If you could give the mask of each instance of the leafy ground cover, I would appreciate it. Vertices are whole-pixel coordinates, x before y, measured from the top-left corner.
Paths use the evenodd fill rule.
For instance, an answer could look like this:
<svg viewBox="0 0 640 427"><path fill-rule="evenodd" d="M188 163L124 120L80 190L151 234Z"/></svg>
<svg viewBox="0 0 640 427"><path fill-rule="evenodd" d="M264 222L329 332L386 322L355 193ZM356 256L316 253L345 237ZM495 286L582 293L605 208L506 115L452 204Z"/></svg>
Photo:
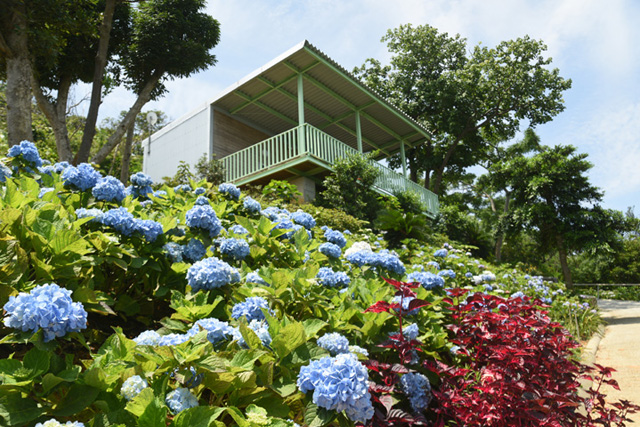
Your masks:
<svg viewBox="0 0 640 427"><path fill-rule="evenodd" d="M564 287L513 271L498 271L448 244L435 248L412 241L390 252L383 237L364 230L353 232L322 226L310 213L263 205L229 183L214 187L204 182L158 188L143 174L132 175L130 188L95 171L90 165L42 164L35 146L26 142L11 149L0 177L0 301L4 309L0 343L0 421L7 426L181 426L406 425L546 425L624 425L624 415L635 406L624 402L609 408L597 386L601 381L612 383L609 370L600 367L595 387L586 399L577 395L578 379L589 373L574 359L575 337L587 336L600 322L596 310L566 294Z"/></svg>

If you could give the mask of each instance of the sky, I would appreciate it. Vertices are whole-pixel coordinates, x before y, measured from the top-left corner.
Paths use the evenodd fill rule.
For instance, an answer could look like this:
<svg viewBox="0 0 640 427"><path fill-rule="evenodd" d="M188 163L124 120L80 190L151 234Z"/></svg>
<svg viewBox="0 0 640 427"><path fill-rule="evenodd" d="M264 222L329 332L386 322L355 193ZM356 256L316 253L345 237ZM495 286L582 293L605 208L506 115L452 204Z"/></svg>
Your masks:
<svg viewBox="0 0 640 427"><path fill-rule="evenodd" d="M479 43L492 47L503 41L525 36L543 40L548 47L547 53L553 60L551 67L560 69L560 76L573 80L572 88L564 94L566 109L551 122L537 127L537 131L544 145L571 144L589 155L588 160L594 165L589 174L591 183L605 191L603 207L625 211L631 205L640 215L640 24L640 0L417 0L234 0L230 1L208 0L207 11L221 24L221 42L213 49L218 61L214 67L185 79L167 82L168 94L161 99L150 103L142 110L161 109L172 119L178 119L245 76L303 40L308 40L348 70L363 64L367 58L375 58L387 64L390 55L381 39L387 30L409 23L416 25L428 24L451 35L458 34L467 39L469 48ZM101 118L115 116L134 102L134 96L119 88L106 98L101 109Z"/></svg>

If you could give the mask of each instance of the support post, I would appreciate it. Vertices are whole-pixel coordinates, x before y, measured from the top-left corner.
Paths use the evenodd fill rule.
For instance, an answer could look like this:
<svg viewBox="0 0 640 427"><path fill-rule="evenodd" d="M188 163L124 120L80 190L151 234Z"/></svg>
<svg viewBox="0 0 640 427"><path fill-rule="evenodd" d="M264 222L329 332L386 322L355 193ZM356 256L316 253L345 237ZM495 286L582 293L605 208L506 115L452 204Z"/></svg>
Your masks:
<svg viewBox="0 0 640 427"><path fill-rule="evenodd" d="M302 155L305 151L305 130L304 126L305 122L304 111L304 104L303 81L303 77L302 73L299 73L297 79L297 89L298 111L298 155Z"/></svg>
<svg viewBox="0 0 640 427"><path fill-rule="evenodd" d="M361 154L363 152L362 137L361 126L360 115L360 111L358 110L357 109L355 117L356 125L356 130L357 144L358 150Z"/></svg>
<svg viewBox="0 0 640 427"><path fill-rule="evenodd" d="M407 181L406 183L407 177L406 162L405 151L404 142L402 139L400 142L401 163L402 165L403 176L405 179L404 185L406 191L407 188Z"/></svg>

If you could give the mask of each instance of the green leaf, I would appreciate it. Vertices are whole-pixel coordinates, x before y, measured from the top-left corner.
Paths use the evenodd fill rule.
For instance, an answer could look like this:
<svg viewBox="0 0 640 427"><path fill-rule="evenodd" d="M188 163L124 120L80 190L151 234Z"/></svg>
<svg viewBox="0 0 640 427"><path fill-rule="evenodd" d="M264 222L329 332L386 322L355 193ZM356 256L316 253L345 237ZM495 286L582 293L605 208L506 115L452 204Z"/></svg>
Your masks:
<svg viewBox="0 0 640 427"><path fill-rule="evenodd" d="M280 329L278 334L273 339L271 345L278 357L282 358L288 355L294 349L306 342L306 337L304 328L302 324L298 322L292 322Z"/></svg>
<svg viewBox="0 0 640 427"><path fill-rule="evenodd" d="M336 415L335 411L330 411L324 408L320 408L312 402L310 402L305 409L304 420L305 424L309 427L321 427L330 423Z"/></svg>
<svg viewBox="0 0 640 427"><path fill-rule="evenodd" d="M261 357L266 351L258 349L250 349L248 350L241 350L236 353L230 363L230 366L238 368L245 370L252 370L254 365L255 361Z"/></svg>
<svg viewBox="0 0 640 427"><path fill-rule="evenodd" d="M38 350L37 348L33 348L24 355L23 364L25 368L30 370L33 372L32 376L34 377L48 371L50 363L51 353L46 351Z"/></svg>
<svg viewBox="0 0 640 427"><path fill-rule="evenodd" d="M164 403L156 396L146 407L144 411L140 416L138 420L138 427L152 427L165 426L166 424L167 412L168 410Z"/></svg>
<svg viewBox="0 0 640 427"><path fill-rule="evenodd" d="M224 413L227 408L203 406L197 406L199 407L190 408L182 411L175 417L173 422L172 427L195 427L193 426L209 427L223 413Z"/></svg>
<svg viewBox="0 0 640 427"><path fill-rule="evenodd" d="M233 406L226 408L227 412L234 420L238 425L238 427L250 427L250 424L245 418L241 411L237 408Z"/></svg>
<svg viewBox="0 0 640 427"><path fill-rule="evenodd" d="M51 373L45 374L42 380L43 389L45 393L47 393L60 383L65 382L74 382L77 380L81 368L78 366L74 366L73 368L64 370L55 375Z"/></svg>
<svg viewBox="0 0 640 427"><path fill-rule="evenodd" d="M307 338L312 338L316 336L317 332L329 324L319 319L314 318L312 319L307 319L302 322L304 329Z"/></svg>
<svg viewBox="0 0 640 427"><path fill-rule="evenodd" d="M87 385L75 384L69 390L62 400L57 404L52 412L53 415L58 416L70 416L79 412L91 404L95 400L99 393L99 390L93 387Z"/></svg>
<svg viewBox="0 0 640 427"><path fill-rule="evenodd" d="M43 408L39 408L35 401L27 398L23 398L20 392L13 392L11 393L3 393L0 396L0 418L4 419L3 425L12 426L23 425L32 421L39 417L45 412Z"/></svg>
<svg viewBox="0 0 640 427"><path fill-rule="evenodd" d="M145 388L133 399L126 405L125 409L134 415L140 417L155 398L152 388Z"/></svg>

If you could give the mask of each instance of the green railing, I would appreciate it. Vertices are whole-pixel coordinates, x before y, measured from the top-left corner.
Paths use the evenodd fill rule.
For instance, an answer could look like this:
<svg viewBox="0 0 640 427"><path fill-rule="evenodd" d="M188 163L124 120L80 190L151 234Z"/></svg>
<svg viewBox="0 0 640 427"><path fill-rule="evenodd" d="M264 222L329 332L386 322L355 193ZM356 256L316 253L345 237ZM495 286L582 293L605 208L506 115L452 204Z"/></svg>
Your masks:
<svg viewBox="0 0 640 427"><path fill-rule="evenodd" d="M226 172L226 180L230 182L237 182L253 175L263 175L288 167L291 160L307 156L320 160L330 168L337 159L345 157L349 154L358 154L358 151L327 134L308 124L304 124L225 157L221 161ZM418 195L420 199L427 207L429 214L434 215L438 213L439 208L437 195L377 162L371 162L382 173L374 185L379 192L386 194L392 194L402 191L411 191Z"/></svg>

